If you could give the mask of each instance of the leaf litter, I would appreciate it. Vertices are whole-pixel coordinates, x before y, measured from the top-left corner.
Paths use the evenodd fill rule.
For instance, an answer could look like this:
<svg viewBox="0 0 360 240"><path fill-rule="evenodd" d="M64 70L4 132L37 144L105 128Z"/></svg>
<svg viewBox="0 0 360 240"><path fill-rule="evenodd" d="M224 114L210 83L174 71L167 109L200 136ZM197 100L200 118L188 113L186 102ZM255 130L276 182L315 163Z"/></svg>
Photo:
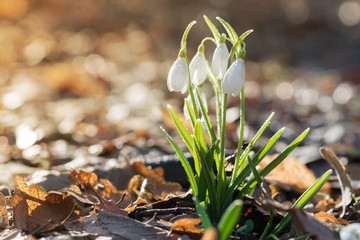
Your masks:
<svg viewBox="0 0 360 240"><path fill-rule="evenodd" d="M1 1L0 8L1 21L0 72L1 95L0 110L0 181L2 185L0 199L1 239L53 237L62 235L94 239L98 236L135 239L167 236L175 224L184 229L180 234L200 238L190 233L199 225L185 223L196 220L188 185L179 163L167 146L165 138L158 131L159 122L169 129L173 128L168 116L163 114L161 106L155 107L151 103L159 105L167 99L181 110L182 104L179 96L164 96L163 72L169 61L158 57L174 55L168 48L173 42L165 38L173 34L172 21L164 21L164 27L158 28L160 22L170 16L161 14L161 8L175 17L182 6L171 4L159 7L159 3L148 4L144 1L120 8L109 1L100 6L97 1L45 1L41 2L21 0L16 5L10 1ZM299 161L284 165L271 178L265 179L272 196L282 207L275 211L275 220L280 220L291 204L314 177L301 163L305 163L318 177L325 166L317 150L325 144L349 161L345 170L351 174L352 192L341 168L336 168L340 178L334 176L321 195L306 207L306 212L312 214L332 231L333 227L360 221L359 198L350 194L359 194L359 174L358 93L358 70L348 67L339 70L321 71L298 68L287 69L288 61L300 61L307 54L299 50L301 56L277 55L255 62L249 61L247 89L251 90L246 97L249 114L247 118L249 140L260 119L270 111L282 114L281 122L288 121L288 132L283 141L290 139L300 125L309 125L314 133L300 150L295 156ZM247 198L244 218L237 227L243 227L246 220L252 220L260 233L269 218L267 205L259 198ZM228 149L232 149L237 138L235 121L238 117L237 99L229 99L229 105L233 110L229 116ZM257 22L292 28L296 25L289 25L281 9L277 10L282 22L273 23L268 17L272 8L266 3L255 8L266 14L255 15L260 18ZM310 232L313 219L299 211L295 225ZM335 58L344 57L344 46L354 50L340 39L333 53ZM127 234L125 229L117 230L117 224L124 226L134 225L141 229ZM256 14L231 14L239 22L244 22ZM203 236L207 239L217 239L215 229L210 229ZM146 19L150 24L145 26L141 20L144 13L159 17ZM320 22L325 25L324 31L334 31L332 23ZM261 41L259 49L268 47L263 43L279 41L273 37L268 41ZM281 91L279 79L286 79L286 91ZM175 223L179 218L184 216L191 220ZM105 9L112 9L118 17L107 13ZM139 158L147 164L132 164ZM118 28L129 20L136 23ZM39 168L43 177L35 179L35 170L40 177ZM141 15L136 4L143 4ZM214 106L209 106L209 113L214 113ZM156 170L144 166L163 167ZM299 25L302 31L309 25ZM89 26L93 19L97 24ZM67 26L71 22L78 27ZM140 231L148 228L148 234ZM282 99L274 105L277 97ZM149 46L159 46L155 50Z"/></svg>

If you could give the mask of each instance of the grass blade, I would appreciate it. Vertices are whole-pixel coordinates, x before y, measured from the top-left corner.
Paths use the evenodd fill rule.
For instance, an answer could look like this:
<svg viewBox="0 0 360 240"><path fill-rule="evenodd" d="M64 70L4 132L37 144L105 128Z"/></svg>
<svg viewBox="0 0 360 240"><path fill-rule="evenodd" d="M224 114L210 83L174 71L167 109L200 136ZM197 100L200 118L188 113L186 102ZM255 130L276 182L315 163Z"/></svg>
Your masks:
<svg viewBox="0 0 360 240"><path fill-rule="evenodd" d="M241 165L245 166L245 159L254 146L265 130L269 125L274 115L274 112L272 112L268 118L261 127L255 135L249 144L240 156L240 152L238 151L236 156L234 169L231 178L233 182L233 180L243 169L245 167L241 167Z"/></svg>
<svg viewBox="0 0 360 240"><path fill-rule="evenodd" d="M309 131L309 127L290 144L284 149L282 153L281 153L271 162L260 172L260 177L263 178L268 174L286 158L301 142L306 136ZM244 196L248 190L249 189L251 189L256 183L254 179L244 186L244 188L240 191L239 196Z"/></svg>
<svg viewBox="0 0 360 240"><path fill-rule="evenodd" d="M191 153L193 149L193 145L192 138L189 132L181 121L178 117L175 112L169 104L168 106L168 110L171 117L175 125L183 140Z"/></svg>
<svg viewBox="0 0 360 240"><path fill-rule="evenodd" d="M196 119L195 114L191 105L189 101L185 98L185 102L187 110L189 114L190 120L193 128L195 125L195 123Z"/></svg>
<svg viewBox="0 0 360 240"><path fill-rule="evenodd" d="M322 187L328 179L332 173L332 170L329 170L323 174L318 180L303 193L294 204L291 208L303 208ZM272 233L272 234L276 235L280 233L291 221L292 220L292 216L288 213L287 213L280 223L276 226Z"/></svg>
<svg viewBox="0 0 360 240"><path fill-rule="evenodd" d="M200 178L199 184L199 188L202 184L201 183L201 169L203 168L202 164L203 165L200 159L200 157L203 157L207 153L207 149L206 142L202 127L202 124L200 120L197 120L195 124L195 130L194 132L197 143L199 143L199 148L198 150L200 154L196 154L196 156L194 156L194 161L196 172ZM195 152L196 146L196 144L193 139L194 144L194 148L193 153L197 153Z"/></svg>
<svg viewBox="0 0 360 240"><path fill-rule="evenodd" d="M216 202L215 187L215 183L211 173L210 167L207 164L204 156L201 150L201 147L199 141L194 137L193 136L194 146L194 157L195 159L195 155L201 162L201 175L203 175L205 180L205 182L199 182L199 188L203 188L208 190L208 194L210 199L211 206L215 207L217 206ZM211 213L213 214L213 218L215 215L215 208L211 208ZM205 185L206 182L207 188Z"/></svg>
<svg viewBox="0 0 360 240"><path fill-rule="evenodd" d="M205 123L207 127L208 132L211 140L211 143L214 144L217 138L216 139L216 135L214 129L212 125L206 109L199 91L197 87L196 90L196 94L200 107L201 113L205 121Z"/></svg>
<svg viewBox="0 0 360 240"><path fill-rule="evenodd" d="M255 165L249 156L247 156L248 163L253 174L255 180L260 189L262 189L261 185L262 181L262 180L255 166Z"/></svg>
<svg viewBox="0 0 360 240"><path fill-rule="evenodd" d="M251 172L250 167L251 166L246 166L234 180L231 184L228 191L227 190L226 194L224 198L224 201L226 204L230 202L235 192L240 185L250 173ZM258 165L261 161L268 153L276 143L278 141L285 129L286 128L281 128L278 132L274 134L264 147L257 153L253 159L254 165Z"/></svg>
<svg viewBox="0 0 360 240"><path fill-rule="evenodd" d="M195 124L195 129L194 134L196 138L200 145L202 154L206 155L207 151L207 149L206 142L201 120L198 119Z"/></svg>
<svg viewBox="0 0 360 240"><path fill-rule="evenodd" d="M184 155L181 150L174 141L168 133L161 127L161 129L164 133L177 154L181 162L187 176L189 180L191 186L193 190L193 194L196 198L198 195L198 188L194 174L194 173L187 159Z"/></svg>
<svg viewBox="0 0 360 240"><path fill-rule="evenodd" d="M231 203L222 216L218 225L220 240L226 240L231 233L233 229L238 222L240 218L243 205L243 202L240 200L235 200L235 201Z"/></svg>
<svg viewBox="0 0 360 240"><path fill-rule="evenodd" d="M215 160L215 156L217 156L216 154L214 157L214 154L218 147L220 140L217 140L210 148L207 153L205 158L206 158L207 165L208 165L210 169L212 169L214 160ZM212 172L213 174L213 171Z"/></svg>
<svg viewBox="0 0 360 240"><path fill-rule="evenodd" d="M200 216L204 230L206 230L212 227L211 221L206 211L206 205L204 201L200 202L199 201L198 199L194 198L195 206L196 211Z"/></svg>

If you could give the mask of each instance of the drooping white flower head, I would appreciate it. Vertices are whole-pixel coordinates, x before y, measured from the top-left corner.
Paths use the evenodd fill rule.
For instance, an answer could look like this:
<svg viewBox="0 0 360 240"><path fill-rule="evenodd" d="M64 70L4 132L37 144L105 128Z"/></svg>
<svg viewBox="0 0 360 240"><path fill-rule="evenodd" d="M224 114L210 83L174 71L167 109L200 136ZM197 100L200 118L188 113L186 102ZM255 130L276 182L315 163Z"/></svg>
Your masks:
<svg viewBox="0 0 360 240"><path fill-rule="evenodd" d="M237 58L232 64L228 70L227 71L224 77L224 81L222 83L223 92L229 94L231 93L234 96L238 95L241 91L243 87L245 80L245 64L243 59L239 58Z"/></svg>
<svg viewBox="0 0 360 240"><path fill-rule="evenodd" d="M202 84L206 79L207 69L207 65L205 56L203 51L198 51L192 60L191 60L189 68L190 70L190 76L193 84L197 86Z"/></svg>
<svg viewBox="0 0 360 240"><path fill-rule="evenodd" d="M213 55L212 62L212 68L213 72L218 79L222 79L224 76L227 69L228 60L229 56L229 52L225 43L219 43L216 48Z"/></svg>
<svg viewBox="0 0 360 240"><path fill-rule="evenodd" d="M352 223L343 228L340 232L340 239L343 240L360 240L360 223Z"/></svg>
<svg viewBox="0 0 360 240"><path fill-rule="evenodd" d="M186 62L184 58L180 57L178 57L170 69L167 80L167 85L170 92L174 91L179 92L177 91L181 91L181 93L185 93L188 87L189 79L189 74Z"/></svg>

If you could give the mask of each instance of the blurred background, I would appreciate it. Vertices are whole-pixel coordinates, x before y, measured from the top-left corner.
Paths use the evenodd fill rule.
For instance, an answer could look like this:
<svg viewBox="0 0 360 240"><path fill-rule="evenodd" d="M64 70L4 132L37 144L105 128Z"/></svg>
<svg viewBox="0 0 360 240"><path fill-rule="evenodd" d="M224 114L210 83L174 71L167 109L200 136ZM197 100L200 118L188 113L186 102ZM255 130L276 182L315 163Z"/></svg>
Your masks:
<svg viewBox="0 0 360 240"><path fill-rule="evenodd" d="M249 29L255 30L246 40L247 47L246 76L246 138L250 140L254 133L271 112L276 112L268 137L282 126L287 127L282 142L278 146L278 152L306 128L311 127L311 132L302 148L295 154L305 162L319 159L318 148L324 145L329 145L349 161L359 160L360 138L360 99L359 95L360 71L360 0L315 0L202 0L198 1L182 0L134 0L130 1L120 0L0 0L0 163L8 169L1 174L0 183L8 182L12 173L29 174L37 168L54 169L61 166L77 168L97 161L90 157L97 156L132 158L138 156L154 157L172 152L159 128L163 124L170 132L172 128L164 111L168 102L181 111L184 95L168 92L166 85L167 72L177 56L182 34L189 21L198 20L188 36L188 54L191 59L203 37L212 36L201 16L205 14L224 31L214 18L219 16L228 21L239 34ZM230 98L228 117L230 131L228 137L228 149L236 147L236 131L239 115L239 98ZM209 42L206 46L206 57L210 62L214 48ZM214 114L214 107L210 100L209 111Z"/></svg>

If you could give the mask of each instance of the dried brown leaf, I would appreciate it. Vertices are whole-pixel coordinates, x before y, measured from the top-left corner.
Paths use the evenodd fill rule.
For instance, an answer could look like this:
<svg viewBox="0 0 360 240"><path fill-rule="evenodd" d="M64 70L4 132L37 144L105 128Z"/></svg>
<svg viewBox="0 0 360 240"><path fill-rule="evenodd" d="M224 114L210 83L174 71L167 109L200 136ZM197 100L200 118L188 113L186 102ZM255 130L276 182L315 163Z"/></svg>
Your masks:
<svg viewBox="0 0 360 240"><path fill-rule="evenodd" d="M16 187L13 195L9 200L9 204L13 209L13 216L15 227L31 232L41 227L46 226L39 231L43 232L51 230L59 226L63 221L67 219L74 209L73 197L68 194L47 193L35 184L28 186L25 180L20 176L15 176ZM51 219L52 224L48 224Z"/></svg>
<svg viewBox="0 0 360 240"><path fill-rule="evenodd" d="M324 223L332 223L337 225L341 225L345 226L349 224L349 222L347 220L343 219L338 219L332 215L323 211L321 211L314 214L314 216L319 220Z"/></svg>
<svg viewBox="0 0 360 240"><path fill-rule="evenodd" d="M138 162L134 162L132 166L135 171L142 176L148 179L147 186L148 190L155 194L158 198L160 198L162 193L165 192L175 192L180 191L182 190L182 186L178 183L174 182L168 182L164 180L163 174L164 174L163 170L159 169L153 169L146 167L144 163L140 161L136 161Z"/></svg>
<svg viewBox="0 0 360 240"><path fill-rule="evenodd" d="M339 239L339 236L333 231L319 221L314 217L308 214L307 214L301 209L294 208L289 211L293 218L294 223L296 231L299 236L301 235L310 234L317 237L318 240L335 240Z"/></svg>
<svg viewBox="0 0 360 240"><path fill-rule="evenodd" d="M281 163L270 173L265 177L270 181L281 182L293 187L296 192L303 193L307 189L317 180L313 172L307 168L305 164L301 163L300 161L295 158L288 157ZM267 156L260 162L259 167L263 168L273 160L277 155L273 155L271 156ZM330 193L331 189L331 185L329 183L325 183L323 187L319 190L322 192Z"/></svg>
<svg viewBox="0 0 360 240"><path fill-rule="evenodd" d="M201 223L201 219L199 218L193 219L195 218L184 218L176 221L171 228L173 232L183 235L185 234L192 238L198 239L203 235L204 231L202 228L196 227Z"/></svg>
<svg viewBox="0 0 360 240"><path fill-rule="evenodd" d="M111 237L114 239L177 239L171 236L167 236L168 232L160 228L151 226L151 225L123 216L107 211L100 210L97 214L92 214L89 216L80 218L76 221L66 224L67 229L79 231L86 233L90 233L95 234L98 236L104 236Z"/></svg>
<svg viewBox="0 0 360 240"><path fill-rule="evenodd" d="M110 198L111 196L111 194L118 194L118 190L114 187L112 183L106 179L100 179L100 184L101 182L104 186L104 191L106 195L106 197Z"/></svg>
<svg viewBox="0 0 360 240"><path fill-rule="evenodd" d="M334 152L327 148L323 147L321 149L320 147L320 152L323 158L329 162L334 168L336 173L337 174L341 189L342 196L342 200L341 204L342 208L343 209L341 214L340 217L344 217L345 213L346 206L350 204L352 200L353 191L350 178L346 171L345 167L343 166L337 157L334 153Z"/></svg>
<svg viewBox="0 0 360 240"><path fill-rule="evenodd" d="M78 184L88 185L88 184L93 187L98 181L98 178L96 174L92 172L88 172L81 170L80 171L72 170L70 173L71 178Z"/></svg>
<svg viewBox="0 0 360 240"><path fill-rule="evenodd" d="M7 206L6 200L4 195L0 192L0 228L7 228L9 227L9 223L8 214L6 206Z"/></svg>

